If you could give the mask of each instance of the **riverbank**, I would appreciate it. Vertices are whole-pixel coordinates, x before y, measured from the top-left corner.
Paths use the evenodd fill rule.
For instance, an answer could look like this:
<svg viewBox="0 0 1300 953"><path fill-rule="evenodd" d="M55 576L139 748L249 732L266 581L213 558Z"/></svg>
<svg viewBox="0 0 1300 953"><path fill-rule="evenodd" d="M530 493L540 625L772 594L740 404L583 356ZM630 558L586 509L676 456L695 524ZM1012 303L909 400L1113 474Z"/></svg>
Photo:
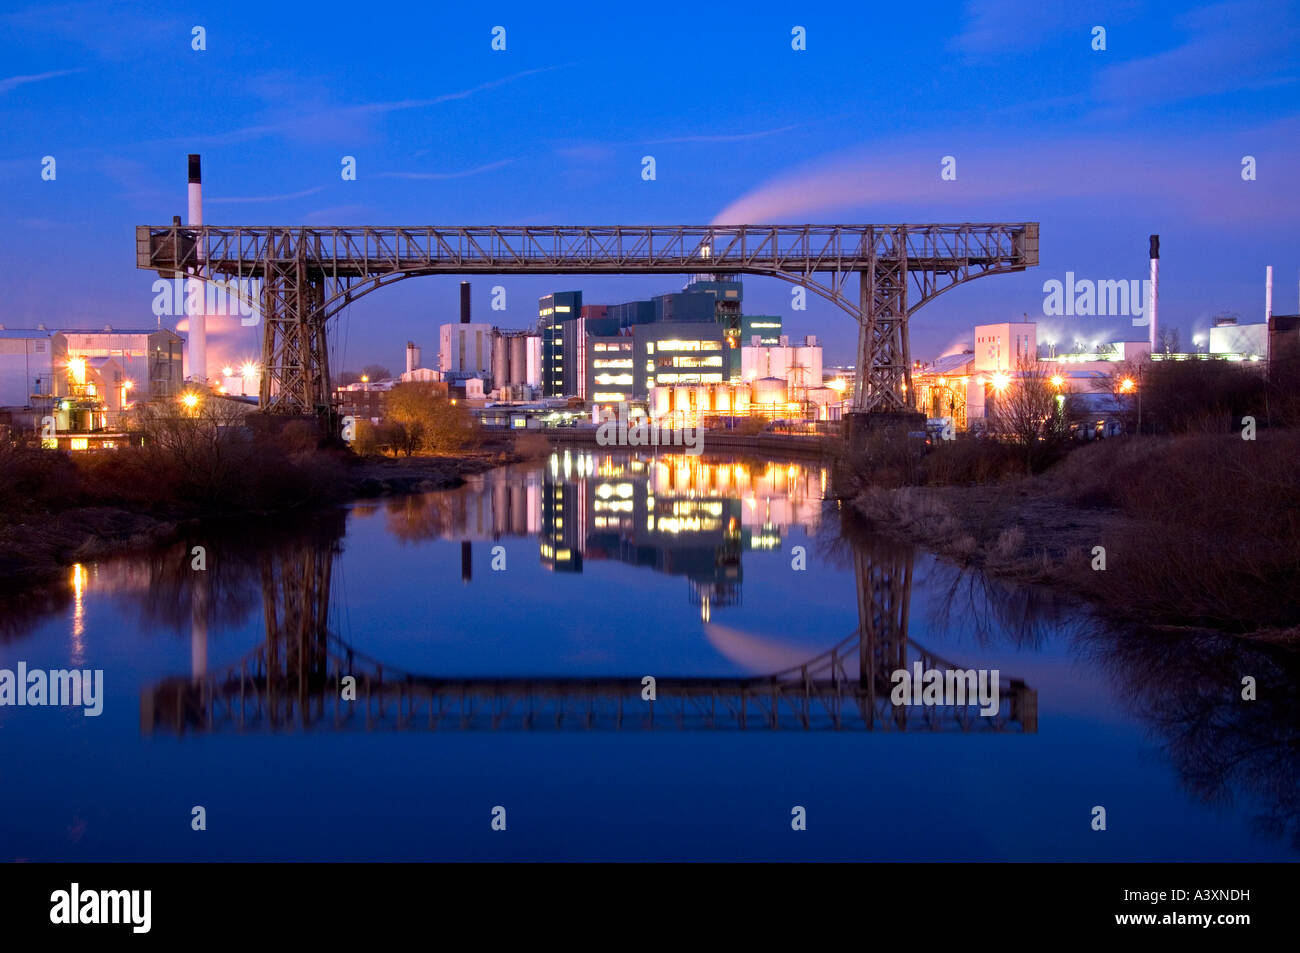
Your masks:
<svg viewBox="0 0 1300 953"><path fill-rule="evenodd" d="M184 494L160 472L154 479L115 450L78 458L43 450L8 450L0 461L0 594L29 590L63 578L72 565L168 544L214 520L271 519L344 504L353 500L452 489L463 484L466 477L523 459L530 451L505 440L454 455L362 458L341 450L306 450L238 472L222 492L197 498Z"/></svg>
<svg viewBox="0 0 1300 953"><path fill-rule="evenodd" d="M1051 586L1083 598L1111 619L1174 630L1219 632L1300 645L1300 432L1274 430L1247 442L1232 434L1110 440L1080 448L1042 474L960 486L865 487L851 503L871 529L930 548L943 558L1000 577Z"/></svg>

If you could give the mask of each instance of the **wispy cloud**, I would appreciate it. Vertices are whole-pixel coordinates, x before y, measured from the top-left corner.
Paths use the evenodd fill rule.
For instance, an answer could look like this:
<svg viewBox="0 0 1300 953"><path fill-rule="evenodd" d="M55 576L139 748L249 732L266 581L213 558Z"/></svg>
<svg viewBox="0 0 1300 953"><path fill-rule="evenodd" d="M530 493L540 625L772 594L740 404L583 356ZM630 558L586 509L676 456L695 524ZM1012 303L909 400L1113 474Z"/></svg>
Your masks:
<svg viewBox="0 0 1300 953"><path fill-rule="evenodd" d="M82 72L85 70L77 67L77 69L58 70L35 74L13 76L0 80L0 93L4 93L20 86Z"/></svg>
<svg viewBox="0 0 1300 953"><path fill-rule="evenodd" d="M324 190L323 186L292 193L277 195L241 197L216 197L205 199L209 204L244 204L263 203L295 200L319 193Z"/></svg>
<svg viewBox="0 0 1300 953"><path fill-rule="evenodd" d="M1287 84L1297 82L1294 48L1300 41L1300 16L1289 0L1234 0L1190 10L1175 21L1186 35L1182 44L1152 55L1111 65L1100 73L1094 90L1102 103L1150 107L1206 96Z"/></svg>
<svg viewBox="0 0 1300 953"><path fill-rule="evenodd" d="M452 172L395 172L377 173L375 177L380 178L390 178L410 180L442 180L463 178L494 170L511 164L515 160L505 159L467 170Z"/></svg>
<svg viewBox="0 0 1300 953"><path fill-rule="evenodd" d="M769 137L803 128L803 124L794 124L778 128L747 133L730 135L720 134L685 136L648 140L644 140L643 144L650 145L688 143L721 143L745 141Z"/></svg>
<svg viewBox="0 0 1300 953"><path fill-rule="evenodd" d="M1043 40L1066 29L1079 16L1069 4L1053 0L970 0L965 5L963 30L951 39L948 48L970 55L996 54L1008 51L1029 49Z"/></svg>
<svg viewBox="0 0 1300 953"><path fill-rule="evenodd" d="M426 108L465 99L528 77L566 68L573 64L558 64L522 71L482 83L472 87L427 98L371 102L305 112L296 108L289 118L246 126L226 132L197 138L172 139L167 141L204 142L227 144L246 142L273 135L288 135L307 139L336 138L340 135L360 136L368 119L398 112Z"/></svg>

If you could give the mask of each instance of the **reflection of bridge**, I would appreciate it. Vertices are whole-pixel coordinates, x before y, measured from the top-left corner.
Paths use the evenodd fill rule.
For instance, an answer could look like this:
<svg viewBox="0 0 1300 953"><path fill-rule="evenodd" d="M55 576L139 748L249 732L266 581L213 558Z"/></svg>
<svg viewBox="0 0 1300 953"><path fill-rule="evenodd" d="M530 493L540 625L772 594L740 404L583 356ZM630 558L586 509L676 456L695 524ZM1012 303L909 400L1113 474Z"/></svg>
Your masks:
<svg viewBox="0 0 1300 953"><path fill-rule="evenodd" d="M410 277L443 274L678 274L697 273L766 275L798 284L840 306L859 322L858 369L854 409L896 411L912 407L907 321L911 314L941 292L983 275L1021 271L1038 263L1038 223L1002 224L850 225L363 227L286 227L138 226L137 266L168 276L191 273L203 278L262 279L263 365L260 406L271 413L329 413L330 387L325 331L327 320L352 301L379 288Z"/></svg>
<svg viewBox="0 0 1300 953"><path fill-rule="evenodd" d="M874 559L860 552L855 557L859 594L860 627L832 648L796 666L758 677L655 677L655 701L642 700L642 677L443 677L406 673L359 653L327 631L330 553L310 550L263 574L267 639L236 664L201 677L172 677L146 692L141 704L144 730L209 731L301 728L379 730L697 729L894 730L1037 730L1037 694L1018 680L1002 680L998 714L982 718L973 706L941 705L910 708L891 703L892 673L920 661L923 670L958 668L906 639L911 582L911 553ZM343 678L355 677L355 700L343 700Z"/></svg>

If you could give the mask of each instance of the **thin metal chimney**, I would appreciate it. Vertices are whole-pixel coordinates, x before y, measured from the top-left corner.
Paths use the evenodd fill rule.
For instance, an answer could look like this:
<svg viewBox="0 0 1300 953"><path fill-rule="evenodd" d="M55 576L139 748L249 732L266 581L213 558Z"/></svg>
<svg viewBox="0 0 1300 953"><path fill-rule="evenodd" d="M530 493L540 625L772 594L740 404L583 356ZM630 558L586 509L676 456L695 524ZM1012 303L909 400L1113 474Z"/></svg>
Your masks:
<svg viewBox="0 0 1300 953"><path fill-rule="evenodd" d="M460 324L466 324L471 323L471 309L470 282L463 280L460 284Z"/></svg>
<svg viewBox="0 0 1300 953"><path fill-rule="evenodd" d="M1149 344L1152 352L1156 350L1157 332L1157 322L1159 287L1159 237L1157 233L1149 236L1150 272L1150 299L1148 304L1149 318Z"/></svg>
<svg viewBox="0 0 1300 953"><path fill-rule="evenodd" d="M1267 324L1272 315L1273 283L1273 266L1270 265L1266 267L1266 296L1265 323Z"/></svg>

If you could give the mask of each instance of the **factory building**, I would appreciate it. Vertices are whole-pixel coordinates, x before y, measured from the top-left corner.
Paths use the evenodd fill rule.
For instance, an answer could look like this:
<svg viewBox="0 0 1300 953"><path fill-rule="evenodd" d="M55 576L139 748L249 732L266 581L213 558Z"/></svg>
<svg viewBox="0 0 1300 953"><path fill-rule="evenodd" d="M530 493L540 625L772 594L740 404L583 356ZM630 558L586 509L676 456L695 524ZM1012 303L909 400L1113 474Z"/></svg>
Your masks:
<svg viewBox="0 0 1300 953"><path fill-rule="evenodd" d="M486 375L490 373L492 327L484 323L441 324L439 331L439 369L445 374Z"/></svg>
<svg viewBox="0 0 1300 953"><path fill-rule="evenodd" d="M42 327L35 329L9 329L0 324L0 407L15 408L47 408L53 400L55 367L65 366L66 359L59 349L63 344L63 338Z"/></svg>
<svg viewBox="0 0 1300 953"><path fill-rule="evenodd" d="M61 340L59 349L67 361L80 360L92 362L102 359L113 359L119 365L123 383L129 382L127 389L133 391L133 399L157 399L180 394L183 388L184 339L168 328L156 327L116 329L107 324L102 330L63 330L57 335Z"/></svg>

